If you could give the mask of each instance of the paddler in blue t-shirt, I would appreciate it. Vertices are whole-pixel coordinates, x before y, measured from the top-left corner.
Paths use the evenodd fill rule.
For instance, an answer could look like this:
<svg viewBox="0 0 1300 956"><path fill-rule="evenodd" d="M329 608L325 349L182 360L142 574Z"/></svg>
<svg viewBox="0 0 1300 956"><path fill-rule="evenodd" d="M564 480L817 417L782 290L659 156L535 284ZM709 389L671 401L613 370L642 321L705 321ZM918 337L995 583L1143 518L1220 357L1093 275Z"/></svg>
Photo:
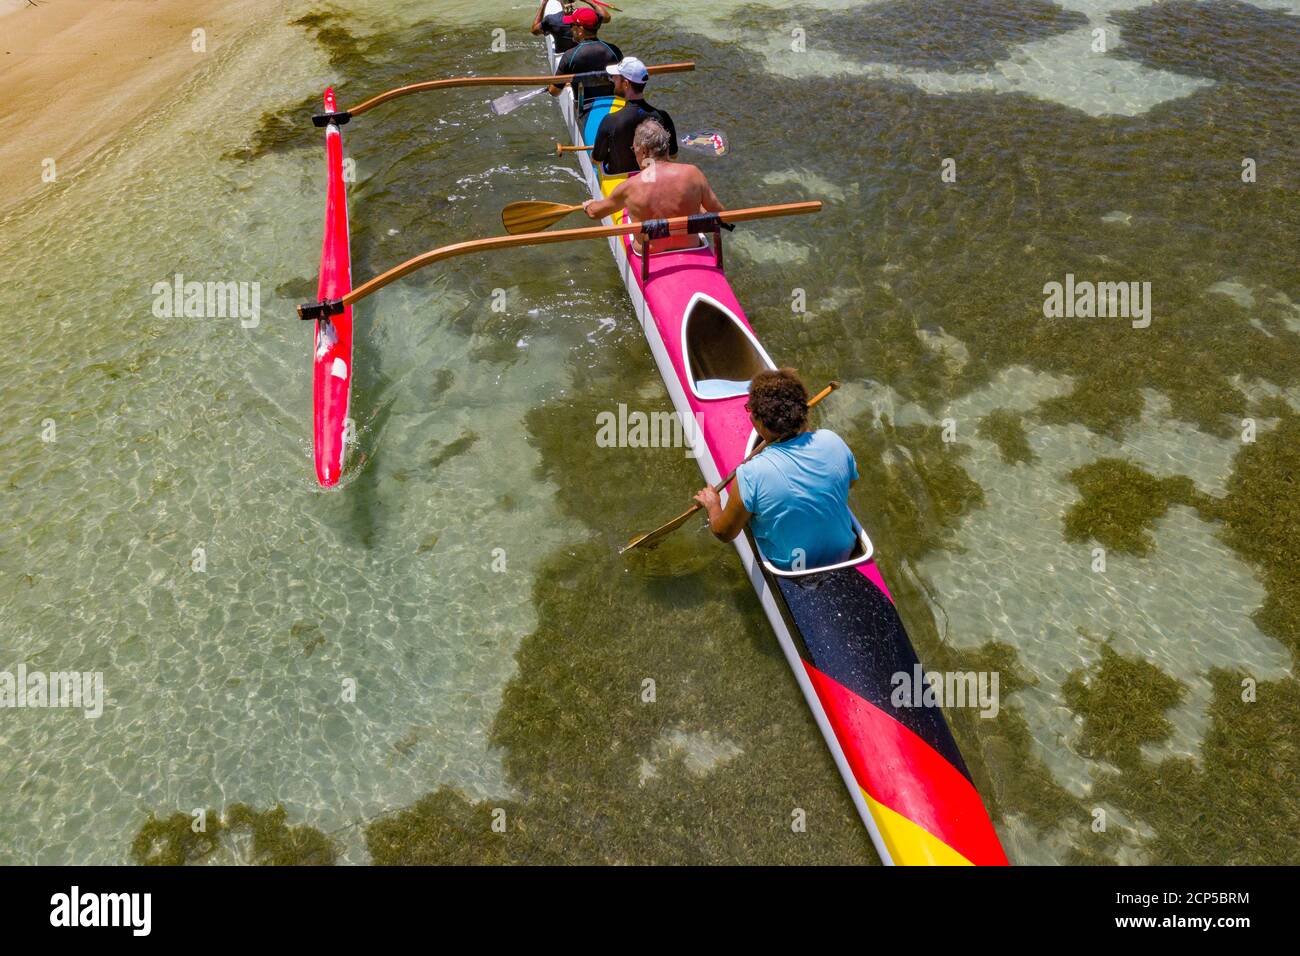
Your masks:
<svg viewBox="0 0 1300 956"><path fill-rule="evenodd" d="M812 569L842 562L851 557L857 538L857 526L848 506L848 490L859 478L855 457L842 439L828 428L807 432L808 394L793 368L762 371L751 380L746 408L756 432L770 444L739 469L725 508L718 493L708 485L694 497L708 513L710 528L718 539L730 542L749 524L762 555L782 570Z"/></svg>

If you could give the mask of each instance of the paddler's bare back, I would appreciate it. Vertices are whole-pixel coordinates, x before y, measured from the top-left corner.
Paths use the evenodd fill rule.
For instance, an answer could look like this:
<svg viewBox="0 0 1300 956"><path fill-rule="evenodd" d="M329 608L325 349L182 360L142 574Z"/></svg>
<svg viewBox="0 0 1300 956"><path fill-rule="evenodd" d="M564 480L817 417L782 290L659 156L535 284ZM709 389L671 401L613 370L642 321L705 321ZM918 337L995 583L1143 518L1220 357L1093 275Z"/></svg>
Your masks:
<svg viewBox="0 0 1300 956"><path fill-rule="evenodd" d="M704 177L696 167L672 162L656 162L627 181L627 208L634 219L641 220L665 218L694 214L705 210L710 199L716 204L712 191Z"/></svg>
<svg viewBox="0 0 1300 956"><path fill-rule="evenodd" d="M638 221L672 218L704 212L720 212L723 208L702 172L697 167L667 160L668 142L665 131L653 120L647 119L638 126L634 146L642 171L619 184L605 200L589 200L584 206L589 218L598 219L624 208L631 220ZM695 235L676 235L654 240L652 252L694 247L700 243ZM635 246L637 253L642 250L639 236Z"/></svg>
<svg viewBox="0 0 1300 956"><path fill-rule="evenodd" d="M694 166L669 161L654 163L627 181L626 208L631 218L640 221L664 219L710 211L720 211L721 207L703 174ZM688 248L698 244L698 237L686 235L669 237L654 242L654 251L680 248Z"/></svg>

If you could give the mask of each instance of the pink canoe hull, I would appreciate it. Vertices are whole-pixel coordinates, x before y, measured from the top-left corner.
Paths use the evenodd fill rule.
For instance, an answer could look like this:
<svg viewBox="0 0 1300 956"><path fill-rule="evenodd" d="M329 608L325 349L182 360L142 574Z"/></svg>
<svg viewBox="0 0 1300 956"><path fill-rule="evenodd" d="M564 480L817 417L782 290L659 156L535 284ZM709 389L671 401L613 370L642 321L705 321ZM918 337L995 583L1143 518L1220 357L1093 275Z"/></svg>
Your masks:
<svg viewBox="0 0 1300 956"><path fill-rule="evenodd" d="M757 337L723 272L717 268L713 251L708 248L678 252L658 253L651 256L650 281L642 281L640 256L635 252L631 237L621 237L630 267L680 382L688 381L682 326L692 301L701 292L732 313L749 333ZM753 432L745 406L746 396L717 399L701 399L687 388L684 393L720 476L730 473L744 460ZM857 565L857 569L888 596L888 591L874 559Z"/></svg>
<svg viewBox="0 0 1300 956"><path fill-rule="evenodd" d="M748 531L732 542L786 659L883 863L906 865L1006 865L1006 855L941 710L894 700L897 674L920 675L922 667L864 536L860 555L840 565L788 573L766 565ZM709 247L651 255L648 281L642 277L642 261L626 236L609 243L634 308L677 414L693 420L692 441L704 479L715 484L743 460L752 437L744 394L733 395L758 367L771 364ZM618 99L595 100L584 117L567 90L557 99L575 145L592 141L603 115L626 106ZM622 177L604 176L585 151L575 154L593 198L608 194ZM552 71L557 63L552 44L547 42Z"/></svg>

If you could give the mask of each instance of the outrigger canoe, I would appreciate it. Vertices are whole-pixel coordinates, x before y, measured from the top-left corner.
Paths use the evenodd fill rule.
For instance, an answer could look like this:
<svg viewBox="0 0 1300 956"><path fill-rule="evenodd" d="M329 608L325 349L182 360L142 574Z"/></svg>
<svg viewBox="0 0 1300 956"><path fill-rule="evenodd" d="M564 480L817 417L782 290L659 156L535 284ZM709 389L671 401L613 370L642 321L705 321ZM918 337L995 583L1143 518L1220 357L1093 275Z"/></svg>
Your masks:
<svg viewBox="0 0 1300 956"><path fill-rule="evenodd" d="M890 702L895 674L913 675L920 664L876 563L870 538L862 530L856 554L841 564L799 572L780 571L760 554L749 531L734 540L737 553L883 863L1004 865L1008 861L940 708L896 708ZM713 484L743 461L756 439L745 408L747 383L758 371L775 366L744 314L721 266L721 232L716 232L713 247L702 239L699 248L650 254L646 263L634 250L631 235L610 237L610 247L677 415L698 425L688 430L704 478ZM574 147L591 143L602 119L625 104L612 96L594 99L578 113L571 87L557 98ZM592 198L606 196L625 177L603 175L585 151L576 153ZM545 40L552 74L559 62L550 37ZM547 13L558 12L559 2L550 0Z"/></svg>
<svg viewBox="0 0 1300 956"><path fill-rule="evenodd" d="M348 306L338 314L316 319L313 355L313 442L316 473L320 485L327 487L336 485L342 472L352 376L353 342L353 310ZM327 171L325 223L318 282L318 299L339 300L352 289L349 227L343 165L342 135L339 125L331 123L325 127ZM334 90L325 90L323 98L326 113L333 113L336 108Z"/></svg>

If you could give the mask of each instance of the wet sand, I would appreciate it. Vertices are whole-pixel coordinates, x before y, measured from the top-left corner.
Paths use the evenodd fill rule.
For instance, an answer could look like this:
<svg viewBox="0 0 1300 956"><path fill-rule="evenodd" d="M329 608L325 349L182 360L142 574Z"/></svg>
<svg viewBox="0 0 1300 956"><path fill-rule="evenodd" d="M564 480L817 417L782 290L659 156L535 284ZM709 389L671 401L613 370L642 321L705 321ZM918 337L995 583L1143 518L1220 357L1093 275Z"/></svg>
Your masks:
<svg viewBox="0 0 1300 956"><path fill-rule="evenodd" d="M248 21L248 13L260 5L250 0L39 0L0 0L0 97L5 102L6 130L0 141L0 216L49 185L42 177L51 159L58 182L77 175L88 160L114 137L144 120L175 88L207 63ZM205 30L205 52L194 52L194 30Z"/></svg>

